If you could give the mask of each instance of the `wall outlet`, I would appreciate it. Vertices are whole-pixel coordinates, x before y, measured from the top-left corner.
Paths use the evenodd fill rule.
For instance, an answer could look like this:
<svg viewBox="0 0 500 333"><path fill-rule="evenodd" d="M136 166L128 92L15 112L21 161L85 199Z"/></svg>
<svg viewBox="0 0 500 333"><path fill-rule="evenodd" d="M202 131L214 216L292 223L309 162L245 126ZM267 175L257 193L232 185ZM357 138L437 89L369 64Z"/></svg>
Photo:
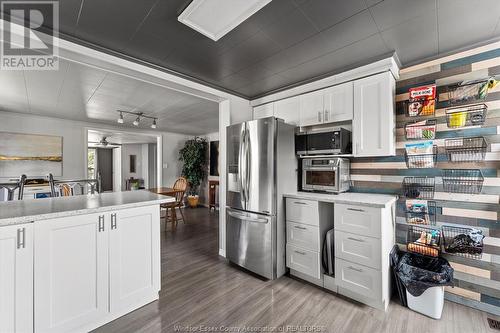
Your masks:
<svg viewBox="0 0 500 333"><path fill-rule="evenodd" d="M163 163L163 168L166 169L168 168L168 163Z"/></svg>

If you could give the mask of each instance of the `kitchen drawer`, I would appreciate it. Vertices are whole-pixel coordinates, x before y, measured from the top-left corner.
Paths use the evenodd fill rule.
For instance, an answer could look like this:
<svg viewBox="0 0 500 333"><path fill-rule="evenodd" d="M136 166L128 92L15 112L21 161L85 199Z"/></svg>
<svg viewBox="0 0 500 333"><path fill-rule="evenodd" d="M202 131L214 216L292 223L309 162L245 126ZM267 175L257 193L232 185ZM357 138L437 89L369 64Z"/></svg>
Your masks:
<svg viewBox="0 0 500 333"><path fill-rule="evenodd" d="M341 259L335 259L335 272L336 274L335 279L338 287L346 289L371 299L378 300L382 299L381 271L370 268Z"/></svg>
<svg viewBox="0 0 500 333"><path fill-rule="evenodd" d="M319 252L309 250L287 244L286 249L286 265L290 268L307 275L317 279L321 278L320 277L320 256Z"/></svg>
<svg viewBox="0 0 500 333"><path fill-rule="evenodd" d="M286 200L286 220L289 221L319 226L319 217L318 202L313 200L308 200L288 198Z"/></svg>
<svg viewBox="0 0 500 333"><path fill-rule="evenodd" d="M335 229L355 234L379 238L381 237L381 209L377 208L360 206L341 204L335 204L335 209L334 213L335 219Z"/></svg>
<svg viewBox="0 0 500 333"><path fill-rule="evenodd" d="M335 257L350 261L376 269L381 269L381 239L357 235L337 230L335 232Z"/></svg>
<svg viewBox="0 0 500 333"><path fill-rule="evenodd" d="M315 226L307 225L299 223L291 222L287 222L286 227L287 240L287 244L288 244L319 252L320 250L319 237L319 228Z"/></svg>

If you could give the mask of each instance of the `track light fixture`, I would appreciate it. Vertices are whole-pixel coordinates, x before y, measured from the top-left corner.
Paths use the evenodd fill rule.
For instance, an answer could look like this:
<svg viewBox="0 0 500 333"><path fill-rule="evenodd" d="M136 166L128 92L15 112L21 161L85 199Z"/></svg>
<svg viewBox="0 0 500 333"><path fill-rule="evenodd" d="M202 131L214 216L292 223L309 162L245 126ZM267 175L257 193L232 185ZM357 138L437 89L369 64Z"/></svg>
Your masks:
<svg viewBox="0 0 500 333"><path fill-rule="evenodd" d="M158 118L145 115L143 112L136 112L128 111L116 110L119 114L119 118L117 120L118 123L123 124L124 122L124 118L123 114L128 114L136 116L136 117L132 124L135 126L139 126L142 118L152 119L153 121L151 125L149 126L153 129L157 129L157 119Z"/></svg>

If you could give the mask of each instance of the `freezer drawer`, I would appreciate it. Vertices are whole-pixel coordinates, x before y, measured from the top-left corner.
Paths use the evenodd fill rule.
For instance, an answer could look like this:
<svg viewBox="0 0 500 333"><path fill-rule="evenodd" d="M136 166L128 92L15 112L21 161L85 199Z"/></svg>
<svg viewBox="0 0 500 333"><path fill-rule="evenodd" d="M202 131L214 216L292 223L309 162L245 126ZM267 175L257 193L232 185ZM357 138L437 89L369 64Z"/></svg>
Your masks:
<svg viewBox="0 0 500 333"><path fill-rule="evenodd" d="M382 298L382 288L381 279L382 281L381 271L370 268L344 260L336 258L335 263L335 270L336 274L335 279L339 288L344 288L358 294L370 299L379 300Z"/></svg>
<svg viewBox="0 0 500 333"><path fill-rule="evenodd" d="M357 235L336 230L335 233L335 256L339 258L347 260L376 269L381 269L381 243L380 239Z"/></svg>
<svg viewBox="0 0 500 333"><path fill-rule="evenodd" d="M305 249L288 244L287 243L286 250L286 263L288 267L302 273L317 279L321 279L320 272L320 256L319 252L317 252Z"/></svg>
<svg viewBox="0 0 500 333"><path fill-rule="evenodd" d="M228 208L226 215L226 255L228 260L257 274L270 279L276 278L276 273L274 263L276 255L276 248L274 239L276 231L276 219L275 217L235 210Z"/></svg>
<svg viewBox="0 0 500 333"><path fill-rule="evenodd" d="M289 244L307 249L318 252L320 251L320 243L319 228L315 226L307 225L299 223L291 222L287 222L286 228L287 240L287 244Z"/></svg>

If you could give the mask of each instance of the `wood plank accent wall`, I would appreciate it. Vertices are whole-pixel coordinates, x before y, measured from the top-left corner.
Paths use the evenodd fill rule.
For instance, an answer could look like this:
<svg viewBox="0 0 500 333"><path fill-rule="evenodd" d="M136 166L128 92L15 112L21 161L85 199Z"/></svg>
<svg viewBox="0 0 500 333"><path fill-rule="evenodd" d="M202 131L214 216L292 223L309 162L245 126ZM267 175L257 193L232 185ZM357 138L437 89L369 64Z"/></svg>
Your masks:
<svg viewBox="0 0 500 333"><path fill-rule="evenodd" d="M444 254L455 269L456 288L447 290L445 298L495 314L500 316L500 225L499 221L500 173L500 85L490 92L485 100L489 108L485 125L456 129L447 128L445 113L448 103L445 92L448 85L466 80L500 76L500 48L486 51L479 49L476 54L472 50L464 57L447 57L444 63L433 61L427 67L425 63L412 70L403 70L396 87L397 155L392 157L355 158L351 160L353 191L362 192L400 194L403 176L436 176L436 191L434 199L437 204L437 224L455 224L471 226L482 230L486 237L484 241L484 253L481 259L472 259ZM436 118L438 122L435 143L438 147L438 161L434 169L407 169L404 159L404 148L406 143L404 133L404 125L408 122L420 119L406 117L404 110L404 103L408 98L408 88L436 83L439 99L434 117L422 117L423 120ZM448 138L484 136L488 144L488 151L485 162L473 163L449 163L444 153L444 139ZM451 193L444 192L441 177L441 171L446 168L465 169L481 169L485 179L482 192L476 195ZM399 198L397 205L397 216L396 241L402 246L406 240L405 198ZM468 104L474 104L482 101L474 101Z"/></svg>

